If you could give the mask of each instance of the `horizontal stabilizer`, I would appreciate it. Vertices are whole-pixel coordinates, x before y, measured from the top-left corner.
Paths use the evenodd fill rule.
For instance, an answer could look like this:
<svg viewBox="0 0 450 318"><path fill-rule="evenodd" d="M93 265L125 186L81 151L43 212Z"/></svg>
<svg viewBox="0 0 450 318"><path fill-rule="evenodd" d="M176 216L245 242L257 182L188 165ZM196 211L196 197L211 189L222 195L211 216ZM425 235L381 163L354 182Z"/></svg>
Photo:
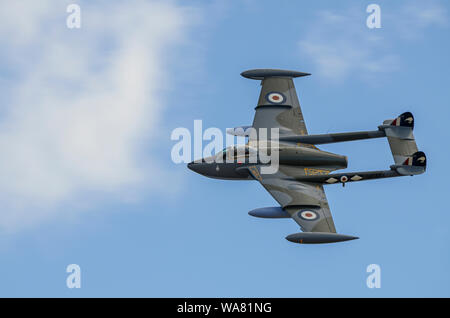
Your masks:
<svg viewBox="0 0 450 318"><path fill-rule="evenodd" d="M332 243L346 241L351 240L358 239L358 237L340 234L336 233L320 232L302 232L298 233L292 234L286 237L287 240L294 243L307 244Z"/></svg>
<svg viewBox="0 0 450 318"><path fill-rule="evenodd" d="M413 134L414 122L414 118L411 112L406 112L394 119L385 120L379 128L385 131L391 150L394 159L395 165L403 165L406 159L413 156L418 150L415 139Z"/></svg>

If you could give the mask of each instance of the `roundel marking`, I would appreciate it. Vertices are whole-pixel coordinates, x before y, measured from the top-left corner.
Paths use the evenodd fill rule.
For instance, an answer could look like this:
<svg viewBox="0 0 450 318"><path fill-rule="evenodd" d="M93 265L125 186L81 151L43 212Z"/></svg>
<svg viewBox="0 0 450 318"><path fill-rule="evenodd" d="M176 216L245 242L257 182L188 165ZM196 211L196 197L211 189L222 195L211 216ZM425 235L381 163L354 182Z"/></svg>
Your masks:
<svg viewBox="0 0 450 318"><path fill-rule="evenodd" d="M283 103L286 99L284 95L282 93L278 92L271 92L266 95L266 99L269 103L274 104L279 104Z"/></svg>
<svg viewBox="0 0 450 318"><path fill-rule="evenodd" d="M348 177L346 176L342 176L340 179L341 182L344 183L348 181Z"/></svg>
<svg viewBox="0 0 450 318"><path fill-rule="evenodd" d="M300 212L299 211L298 216L301 218L308 221L312 221L318 219L319 217L317 213L309 210L305 210Z"/></svg>

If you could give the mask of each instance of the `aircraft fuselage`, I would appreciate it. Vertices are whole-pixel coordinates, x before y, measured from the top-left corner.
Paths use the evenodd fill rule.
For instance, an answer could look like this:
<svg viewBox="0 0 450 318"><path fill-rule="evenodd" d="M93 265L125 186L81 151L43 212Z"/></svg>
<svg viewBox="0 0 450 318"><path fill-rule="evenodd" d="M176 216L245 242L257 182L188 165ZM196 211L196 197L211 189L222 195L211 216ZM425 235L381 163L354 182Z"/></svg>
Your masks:
<svg viewBox="0 0 450 318"><path fill-rule="evenodd" d="M306 147L294 145L283 145L278 148L278 163L281 165L329 168L334 170L339 169L347 168L347 157L340 155L323 151L313 147ZM250 163L248 155L232 157L232 161L225 161L225 154L222 160L216 160L221 153L219 154L189 163L188 168L202 175L213 178L231 180L251 180L252 178L248 171L247 166L262 164L259 160L255 163ZM233 151L233 146L224 150L224 154L228 151ZM269 161L267 165L272 164Z"/></svg>

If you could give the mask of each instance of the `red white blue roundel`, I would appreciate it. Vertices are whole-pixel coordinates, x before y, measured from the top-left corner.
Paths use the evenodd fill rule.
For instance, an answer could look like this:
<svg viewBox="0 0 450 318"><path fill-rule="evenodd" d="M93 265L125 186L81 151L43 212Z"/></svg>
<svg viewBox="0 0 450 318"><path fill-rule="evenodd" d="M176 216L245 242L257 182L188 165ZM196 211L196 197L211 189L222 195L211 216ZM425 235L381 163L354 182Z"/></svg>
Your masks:
<svg viewBox="0 0 450 318"><path fill-rule="evenodd" d="M284 95L282 93L278 92L271 92L266 95L266 99L269 103L276 104L280 104L284 102L286 100Z"/></svg>
<svg viewBox="0 0 450 318"><path fill-rule="evenodd" d="M305 220L312 221L318 219L319 217L317 213L313 211L307 210L305 210L300 212L299 211L298 216L301 218Z"/></svg>

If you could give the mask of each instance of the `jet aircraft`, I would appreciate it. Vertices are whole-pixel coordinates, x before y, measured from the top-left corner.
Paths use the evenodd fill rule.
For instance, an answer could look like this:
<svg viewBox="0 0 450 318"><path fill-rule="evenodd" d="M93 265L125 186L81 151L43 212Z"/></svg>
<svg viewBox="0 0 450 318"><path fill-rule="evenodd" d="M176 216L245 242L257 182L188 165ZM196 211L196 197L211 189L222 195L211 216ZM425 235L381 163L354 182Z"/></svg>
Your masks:
<svg viewBox="0 0 450 318"><path fill-rule="evenodd" d="M208 177L231 180L258 180L277 202L280 206L260 208L248 212L251 216L263 218L292 218L300 227L302 232L289 235L285 238L290 242L307 244L316 243L331 243L352 240L359 237L337 233L324 190L324 185L339 184L375 179L417 175L426 172L426 155L418 149L413 135L414 117L410 112L405 112L396 118L386 120L374 130L368 131L308 135L304 120L292 78L308 76L309 73L285 70L269 69L254 69L241 73L242 77L261 81L261 90L252 126L237 127L226 132L235 135L247 136L249 139L246 145L232 146L213 156L194 161L188 164L188 168L200 174ZM388 170L355 172L333 173L335 170L347 168L347 157L317 149L316 145L382 137L386 137L390 146L394 161ZM261 128L267 129L278 128L278 137L276 141L269 133L265 138L265 147L278 152L278 170L274 173L262 173L262 168L270 164L261 162L260 157L256 155L256 163L248 160L252 154L257 154L262 140L245 132L252 127L256 132Z"/></svg>

